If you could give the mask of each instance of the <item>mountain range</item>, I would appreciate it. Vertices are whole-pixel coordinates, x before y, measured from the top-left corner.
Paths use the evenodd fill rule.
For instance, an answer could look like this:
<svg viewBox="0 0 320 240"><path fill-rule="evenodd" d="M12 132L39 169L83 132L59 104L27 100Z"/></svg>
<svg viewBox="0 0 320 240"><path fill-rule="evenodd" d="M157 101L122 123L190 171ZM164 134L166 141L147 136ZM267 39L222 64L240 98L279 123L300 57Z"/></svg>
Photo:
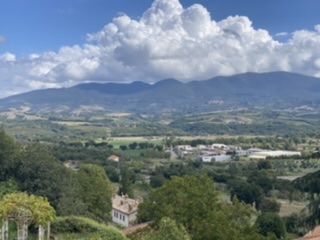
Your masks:
<svg viewBox="0 0 320 240"><path fill-rule="evenodd" d="M160 114L169 112L184 113L192 113L240 108L271 108L282 109L290 107L307 106L318 108L320 105L320 79L318 78L287 72L271 72L269 73L248 73L231 76L221 77L216 77L208 80L200 81L193 81L185 83L172 79L163 80L154 84L150 84L142 82L135 82L127 84L113 83L86 83L67 88L38 90L8 97L0 100L0 110L4 111L10 108L30 107L31 111L38 112L70 111L84 107L106 112L121 112L144 113Z"/></svg>

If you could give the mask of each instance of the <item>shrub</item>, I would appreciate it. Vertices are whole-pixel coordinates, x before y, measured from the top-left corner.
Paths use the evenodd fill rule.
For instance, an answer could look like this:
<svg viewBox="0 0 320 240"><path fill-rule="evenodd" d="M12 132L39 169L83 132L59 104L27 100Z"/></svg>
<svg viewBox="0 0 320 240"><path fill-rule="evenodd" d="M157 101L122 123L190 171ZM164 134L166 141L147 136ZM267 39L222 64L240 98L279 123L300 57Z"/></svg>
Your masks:
<svg viewBox="0 0 320 240"><path fill-rule="evenodd" d="M97 240L126 240L127 238L119 231L115 228L99 223L89 218L72 216L66 217L59 217L55 223L53 224L52 229L53 233L72 233L83 234L94 233L92 239Z"/></svg>

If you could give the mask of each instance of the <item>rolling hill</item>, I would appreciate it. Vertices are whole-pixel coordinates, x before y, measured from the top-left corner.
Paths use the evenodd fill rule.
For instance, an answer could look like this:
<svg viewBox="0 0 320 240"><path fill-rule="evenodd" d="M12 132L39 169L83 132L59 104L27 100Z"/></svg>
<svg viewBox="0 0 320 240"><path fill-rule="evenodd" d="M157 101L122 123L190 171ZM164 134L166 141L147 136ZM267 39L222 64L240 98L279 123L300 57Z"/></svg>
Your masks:
<svg viewBox="0 0 320 240"><path fill-rule="evenodd" d="M142 82L135 82L128 84L106 83L87 83L68 88L39 90L8 97L0 100L0 110L4 111L10 108L19 108L23 106L30 107L31 111L36 112L40 112L71 111L83 107L95 109L106 112L125 112L155 114L168 113L192 113L213 111L240 108L258 108L283 109L291 107L307 106L317 108L320 106L320 79L293 73L283 72L272 72L270 73L248 73L225 77L217 77L203 81L192 81L187 83L183 83L173 79L162 80L154 84L149 84Z"/></svg>

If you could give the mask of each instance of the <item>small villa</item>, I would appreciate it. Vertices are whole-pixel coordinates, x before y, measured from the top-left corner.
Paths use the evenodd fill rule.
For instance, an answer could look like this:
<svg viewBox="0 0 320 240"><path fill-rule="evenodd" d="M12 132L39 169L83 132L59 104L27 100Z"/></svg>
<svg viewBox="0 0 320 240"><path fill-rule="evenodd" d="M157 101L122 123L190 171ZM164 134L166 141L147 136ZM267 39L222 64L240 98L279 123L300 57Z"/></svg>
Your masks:
<svg viewBox="0 0 320 240"><path fill-rule="evenodd" d="M115 223L120 225L124 227L128 227L132 225L136 222L139 203L139 201L132 199L127 196L121 196L117 195L113 197L112 202L112 221Z"/></svg>

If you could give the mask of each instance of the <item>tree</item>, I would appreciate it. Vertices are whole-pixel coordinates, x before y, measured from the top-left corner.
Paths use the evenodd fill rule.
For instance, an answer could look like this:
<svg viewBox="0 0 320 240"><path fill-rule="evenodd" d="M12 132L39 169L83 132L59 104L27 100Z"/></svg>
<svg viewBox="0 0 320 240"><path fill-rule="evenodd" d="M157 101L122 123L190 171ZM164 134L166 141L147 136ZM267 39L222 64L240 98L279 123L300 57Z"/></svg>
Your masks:
<svg viewBox="0 0 320 240"><path fill-rule="evenodd" d="M164 149L163 145L156 145L155 148L156 150L161 152L161 151L165 150Z"/></svg>
<svg viewBox="0 0 320 240"><path fill-rule="evenodd" d="M119 182L120 178L120 176L118 168L110 164L106 166L105 165L105 170L108 177L112 182Z"/></svg>
<svg viewBox="0 0 320 240"><path fill-rule="evenodd" d="M258 169L260 170L267 169L271 169L272 167L271 162L268 160L260 160L257 164Z"/></svg>
<svg viewBox="0 0 320 240"><path fill-rule="evenodd" d="M120 145L120 147L119 147L122 151L126 151L128 149L127 145Z"/></svg>
<svg viewBox="0 0 320 240"><path fill-rule="evenodd" d="M78 180L78 173L76 172L72 172L70 171L65 178L61 180L62 187L61 194L57 207L57 211L59 215L63 216L67 216L71 215L76 216L89 216L87 215L93 216L89 212L88 208L88 204L85 203L81 196L81 195L83 191L81 186Z"/></svg>
<svg viewBox="0 0 320 240"><path fill-rule="evenodd" d="M304 234L311 229L309 225L308 227L308 223L306 220L307 218L306 213L298 213L300 214L295 213L289 216L284 219L286 227L287 232L292 233L299 235L303 235Z"/></svg>
<svg viewBox="0 0 320 240"><path fill-rule="evenodd" d="M280 218L278 214L272 213L262 213L258 218L256 224L259 231L262 235L266 236L274 234L277 238L278 239L282 239L285 237L286 233L285 225L281 218Z"/></svg>
<svg viewBox="0 0 320 240"><path fill-rule="evenodd" d="M66 170L63 165L58 162L54 157L48 148L42 145L34 144L27 147L23 149L19 155L19 165L17 169L16 178L20 183L22 190L35 195L47 197L53 206L57 206L62 187L61 182L64 177Z"/></svg>
<svg viewBox="0 0 320 240"><path fill-rule="evenodd" d="M241 181L238 181L231 183L232 187L231 192L231 199L234 199L235 197L241 201L245 202L244 203L253 205L254 203L258 208L262 198L262 192L261 188L256 185Z"/></svg>
<svg viewBox="0 0 320 240"><path fill-rule="evenodd" d="M126 164L124 163L122 163L120 169L120 183L119 192L117 192L121 195L127 195L131 197L133 197L132 185L131 181L130 176L131 175L129 170Z"/></svg>
<svg viewBox="0 0 320 240"><path fill-rule="evenodd" d="M0 129L0 181L5 181L12 177L14 175L14 171L17 165L16 159L16 155L17 155L19 151L19 147L18 146L11 137L10 137L5 133L3 129Z"/></svg>
<svg viewBox="0 0 320 240"><path fill-rule="evenodd" d="M139 220L154 220L158 222L164 217L168 217L174 220L179 224L182 224L192 236L198 236L194 239L200 239L200 233L198 227L203 221L209 217L209 213L208 209L217 209L217 194L214 188L214 184L209 177L203 177L190 176L182 178L175 177L170 181L156 191L152 193L148 199L143 203L139 209Z"/></svg>
<svg viewBox="0 0 320 240"><path fill-rule="evenodd" d="M9 180L5 182L0 182L0 200L6 195L12 193L18 192L19 191L19 187L17 182L15 180L11 179L12 180Z"/></svg>
<svg viewBox="0 0 320 240"><path fill-rule="evenodd" d="M109 220L112 207L111 198L112 198L113 190L111 183L107 177L103 168L96 165L82 165L77 175L77 179L80 186L80 190L79 197L87 207L88 211L88 216L100 220Z"/></svg>
<svg viewBox="0 0 320 240"><path fill-rule="evenodd" d="M210 231L204 230L213 236L211 239L209 234L207 239L232 240L266 240L263 236L259 234L258 230L255 225L252 224L252 219L256 218L257 213L254 209L243 203L235 199L232 204L222 204L219 217L217 220L216 226L212 225L210 226L208 225L204 227L210 228L215 227Z"/></svg>
<svg viewBox="0 0 320 240"><path fill-rule="evenodd" d="M223 204L218 201L217 193L213 183L209 177L205 176L187 176L185 177L175 177L153 192L149 196L140 206L138 216L140 221L154 220L158 224L163 217L168 217L177 223L183 225L186 230L190 235L193 240L213 240L211 239L232 240L241 239L245 240L250 239L255 240L260 238L251 223L252 217L252 210L238 202L237 205L227 204Z"/></svg>
<svg viewBox="0 0 320 240"><path fill-rule="evenodd" d="M155 176L151 176L150 179L150 183L151 187L156 188L160 187L166 182L166 178L162 175L153 175Z"/></svg>
<svg viewBox="0 0 320 240"><path fill-rule="evenodd" d="M147 236L142 237L142 240L169 240L167 239L174 240L191 240L190 236L189 235L186 231L183 226L179 225L173 220L169 218L162 218L159 223L155 230L153 230L147 234L145 235Z"/></svg>
<svg viewBox="0 0 320 240"><path fill-rule="evenodd" d="M271 178L268 175L266 171L255 171L249 175L248 180L249 183L257 185L265 192L263 193L268 193L273 187L273 182Z"/></svg>
<svg viewBox="0 0 320 240"><path fill-rule="evenodd" d="M136 149L138 147L138 143L136 142L132 142L134 143L129 144L129 148L132 150Z"/></svg>
<svg viewBox="0 0 320 240"><path fill-rule="evenodd" d="M268 198L264 198L261 203L259 207L259 211L260 210L263 212L271 212L278 213L280 210L281 204L276 201L276 200Z"/></svg>

